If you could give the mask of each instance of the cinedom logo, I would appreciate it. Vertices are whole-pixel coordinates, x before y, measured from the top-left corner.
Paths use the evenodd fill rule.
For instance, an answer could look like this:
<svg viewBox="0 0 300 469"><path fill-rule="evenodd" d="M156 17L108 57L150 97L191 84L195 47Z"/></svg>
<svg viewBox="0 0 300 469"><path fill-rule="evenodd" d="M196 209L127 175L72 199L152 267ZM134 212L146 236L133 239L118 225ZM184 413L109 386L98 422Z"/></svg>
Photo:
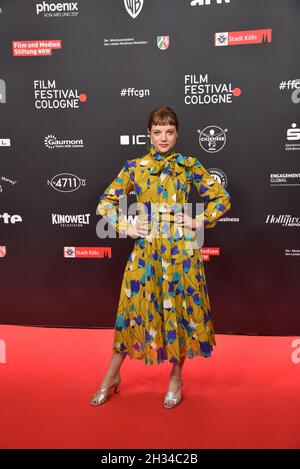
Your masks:
<svg viewBox="0 0 300 469"><path fill-rule="evenodd" d="M4 214L0 214L0 223L1 225L1 221L5 224L15 224L19 222L22 222L22 218L20 215L14 214L16 215L11 215L6 212L2 213Z"/></svg>
<svg viewBox="0 0 300 469"><path fill-rule="evenodd" d="M6 103L6 84L4 80L2 79L0 79L0 103Z"/></svg>
<svg viewBox="0 0 300 469"><path fill-rule="evenodd" d="M221 150L225 146L226 142L226 134L229 129L223 129L215 125L205 127L203 130L198 129L197 131L199 134L199 143L202 149L210 153L216 153Z"/></svg>
<svg viewBox="0 0 300 469"><path fill-rule="evenodd" d="M124 0L124 3L126 10L130 16L134 19L138 16L142 9L143 8L144 0Z"/></svg>
<svg viewBox="0 0 300 469"><path fill-rule="evenodd" d="M73 17L78 15L78 2L73 2L53 3L49 3L45 1L41 3L36 3L36 13L37 15L41 14L45 17L55 17L53 18L62 17L68 17L73 16Z"/></svg>
<svg viewBox="0 0 300 469"><path fill-rule="evenodd" d="M62 173L55 175L51 180L47 180L47 185L49 185L54 189L59 192L70 193L68 192L73 192L81 188L86 186L86 179L81 179L77 176L73 174L69 173Z"/></svg>
<svg viewBox="0 0 300 469"><path fill-rule="evenodd" d="M61 140L57 139L54 135L49 135L44 138L44 143L46 147L46 148L50 149L67 148L83 148L84 146L83 139L65 139Z"/></svg>
<svg viewBox="0 0 300 469"><path fill-rule="evenodd" d="M87 96L84 92L80 92L76 89L63 89L57 88L56 84L56 80L33 80L34 90L34 100L36 109L70 109L79 108L80 103L85 103L87 100Z"/></svg>
<svg viewBox="0 0 300 469"><path fill-rule="evenodd" d="M219 5L224 4L229 4L231 0L192 0L190 4L192 5L190 6L204 6L211 5L211 3L215 3Z"/></svg>

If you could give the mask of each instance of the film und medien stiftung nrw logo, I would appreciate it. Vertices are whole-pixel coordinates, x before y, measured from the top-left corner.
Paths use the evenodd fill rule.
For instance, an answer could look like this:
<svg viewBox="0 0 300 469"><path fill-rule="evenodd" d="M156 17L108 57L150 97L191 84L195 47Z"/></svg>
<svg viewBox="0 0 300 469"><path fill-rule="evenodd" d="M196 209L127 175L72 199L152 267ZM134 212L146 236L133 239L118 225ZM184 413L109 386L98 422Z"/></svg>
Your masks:
<svg viewBox="0 0 300 469"><path fill-rule="evenodd" d="M83 148L84 144L83 139L57 139L55 135L47 135L44 139L44 143L46 147L46 148L50 149L67 148Z"/></svg>
<svg viewBox="0 0 300 469"><path fill-rule="evenodd" d="M143 8L144 0L124 0L124 4L127 11L130 16L134 19L138 16L142 9Z"/></svg>
<svg viewBox="0 0 300 469"><path fill-rule="evenodd" d="M223 149L226 143L226 134L229 129L223 129L215 125L211 125L204 128L203 130L199 129L197 131L199 134L199 144L203 150L210 153L214 153L218 152Z"/></svg>

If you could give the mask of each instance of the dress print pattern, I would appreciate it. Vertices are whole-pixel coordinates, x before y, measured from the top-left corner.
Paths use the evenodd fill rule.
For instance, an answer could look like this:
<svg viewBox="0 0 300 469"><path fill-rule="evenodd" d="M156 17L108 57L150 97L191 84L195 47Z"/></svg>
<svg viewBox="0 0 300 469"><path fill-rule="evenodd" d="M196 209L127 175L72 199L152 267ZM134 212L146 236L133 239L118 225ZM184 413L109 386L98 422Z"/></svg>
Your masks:
<svg viewBox="0 0 300 469"><path fill-rule="evenodd" d="M101 196L97 208L99 213L111 223L118 233L125 231L128 224L127 218L120 207L120 199L134 190L137 201L148 209L147 220L152 223L151 207L155 205L161 212L161 222L154 237L152 231L148 236L137 238L127 261L123 276L114 332L113 351L122 353L132 359L143 359L145 364L153 365L161 363L166 360L170 363L178 363L182 357L192 358L196 356L210 357L213 348L216 344L204 267L200 249L189 249L188 244L189 237L174 223L176 211L187 202L190 189L194 185L206 207L201 215L197 215L197 219L202 220L206 229L214 227L221 216L231 208L230 194L213 178L196 157L188 157L176 152L174 148L162 155L151 145L149 152L142 157L127 160L120 172ZM169 223L163 223L166 210L171 213L167 214Z"/></svg>

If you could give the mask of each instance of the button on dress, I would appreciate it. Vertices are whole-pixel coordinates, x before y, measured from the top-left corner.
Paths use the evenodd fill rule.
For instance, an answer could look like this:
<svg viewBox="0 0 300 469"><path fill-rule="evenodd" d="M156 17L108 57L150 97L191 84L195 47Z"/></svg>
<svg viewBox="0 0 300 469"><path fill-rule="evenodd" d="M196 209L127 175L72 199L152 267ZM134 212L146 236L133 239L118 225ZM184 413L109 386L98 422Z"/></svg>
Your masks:
<svg viewBox="0 0 300 469"><path fill-rule="evenodd" d="M230 195L210 174L196 157L183 156L173 148L162 155L151 145L149 152L141 157L127 160L120 172L100 197L97 208L99 212L116 230L120 235L125 232L130 221L122 206L123 198L134 191L140 211L139 219L148 221L149 230L146 236L137 238L127 261L123 276L115 325L113 344L113 351L121 353L131 359L142 359L146 365L154 365L167 361L171 363L178 363L182 357L192 358L196 356L210 357L216 343L203 261L200 248L195 247L193 240L194 231L176 225L176 213L187 203L190 190L192 186L196 188L205 207L202 214L198 214L196 218L206 228L213 228L221 216L231 208Z"/></svg>

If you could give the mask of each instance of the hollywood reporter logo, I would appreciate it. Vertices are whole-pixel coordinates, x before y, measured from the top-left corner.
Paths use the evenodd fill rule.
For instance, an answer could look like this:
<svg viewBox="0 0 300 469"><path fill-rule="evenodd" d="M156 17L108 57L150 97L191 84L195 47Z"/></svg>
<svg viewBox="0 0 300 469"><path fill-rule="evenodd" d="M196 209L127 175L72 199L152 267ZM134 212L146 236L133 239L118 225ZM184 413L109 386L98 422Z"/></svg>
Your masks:
<svg viewBox="0 0 300 469"><path fill-rule="evenodd" d="M55 191L66 193L73 192L81 188L86 186L86 179L82 179L78 177L78 176L71 173L62 173L55 175L51 180L47 180L47 185L52 187Z"/></svg>

